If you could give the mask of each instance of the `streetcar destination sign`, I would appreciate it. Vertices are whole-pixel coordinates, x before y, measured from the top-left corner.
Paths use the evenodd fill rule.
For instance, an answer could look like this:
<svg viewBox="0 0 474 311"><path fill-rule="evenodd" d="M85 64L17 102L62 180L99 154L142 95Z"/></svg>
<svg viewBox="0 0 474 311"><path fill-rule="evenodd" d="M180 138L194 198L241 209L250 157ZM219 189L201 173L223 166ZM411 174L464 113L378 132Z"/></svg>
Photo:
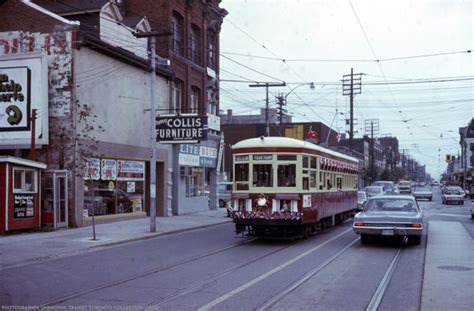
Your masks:
<svg viewBox="0 0 474 311"><path fill-rule="evenodd" d="M207 140L208 127L207 116L170 116L166 117L158 117L156 129L157 133L157 142L166 142L170 143L174 142L193 141L198 141Z"/></svg>

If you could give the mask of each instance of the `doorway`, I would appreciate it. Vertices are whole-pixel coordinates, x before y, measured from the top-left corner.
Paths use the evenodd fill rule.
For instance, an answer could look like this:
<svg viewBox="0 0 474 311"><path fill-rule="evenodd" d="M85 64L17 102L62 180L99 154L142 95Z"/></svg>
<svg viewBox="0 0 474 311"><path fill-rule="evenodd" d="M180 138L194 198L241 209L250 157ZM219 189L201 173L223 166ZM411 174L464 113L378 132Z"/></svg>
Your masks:
<svg viewBox="0 0 474 311"><path fill-rule="evenodd" d="M45 180L45 202L48 206L52 207L53 219L53 224L55 229L59 228L68 227L68 186L67 182L68 178L68 172L65 170L53 170L44 172Z"/></svg>

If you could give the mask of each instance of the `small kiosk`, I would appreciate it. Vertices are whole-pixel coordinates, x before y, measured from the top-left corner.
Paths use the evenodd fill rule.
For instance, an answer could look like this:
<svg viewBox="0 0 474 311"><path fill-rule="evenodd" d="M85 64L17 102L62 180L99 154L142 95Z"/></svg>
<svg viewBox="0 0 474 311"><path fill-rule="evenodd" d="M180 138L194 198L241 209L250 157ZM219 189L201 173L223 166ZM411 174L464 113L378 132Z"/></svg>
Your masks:
<svg viewBox="0 0 474 311"><path fill-rule="evenodd" d="M0 234L10 231L15 230L39 228L41 224L40 207L40 182L41 170L46 168L46 164L39 162L29 160L10 156L0 156Z"/></svg>

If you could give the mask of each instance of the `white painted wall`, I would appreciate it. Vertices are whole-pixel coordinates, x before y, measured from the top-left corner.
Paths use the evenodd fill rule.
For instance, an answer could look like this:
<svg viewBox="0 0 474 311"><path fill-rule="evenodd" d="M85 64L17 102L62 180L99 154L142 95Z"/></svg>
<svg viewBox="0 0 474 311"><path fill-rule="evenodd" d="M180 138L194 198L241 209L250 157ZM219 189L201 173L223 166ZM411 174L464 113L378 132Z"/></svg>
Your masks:
<svg viewBox="0 0 474 311"><path fill-rule="evenodd" d="M86 47L75 51L74 71L76 88L76 99L82 104L86 103L91 106L94 114L98 116L97 122L105 128L105 133L97 132L95 136L99 141L145 147L150 146L150 73L103 55ZM157 76L157 109L164 109L168 107L169 100L168 83L165 78ZM83 127L79 124L78 133Z"/></svg>

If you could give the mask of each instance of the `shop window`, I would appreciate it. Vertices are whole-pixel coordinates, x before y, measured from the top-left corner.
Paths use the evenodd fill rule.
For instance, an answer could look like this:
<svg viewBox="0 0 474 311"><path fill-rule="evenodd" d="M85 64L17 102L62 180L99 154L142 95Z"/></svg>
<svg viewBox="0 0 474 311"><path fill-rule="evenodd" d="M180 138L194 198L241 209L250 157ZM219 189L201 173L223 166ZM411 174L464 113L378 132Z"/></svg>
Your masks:
<svg viewBox="0 0 474 311"><path fill-rule="evenodd" d="M296 165L294 164L289 164L287 165L279 165L278 168L278 186L287 187L295 187L296 185Z"/></svg>
<svg viewBox="0 0 474 311"><path fill-rule="evenodd" d="M37 180L36 176L37 172L35 170L18 168L13 168L13 183L14 187L13 191L18 193L19 192L32 193L37 192L37 185L36 180Z"/></svg>
<svg viewBox="0 0 474 311"><path fill-rule="evenodd" d="M207 196L208 194L206 190L205 177L204 170L203 168L199 168L193 167L192 170L191 175L185 176L185 186L186 184L185 195L188 197L192 197Z"/></svg>
<svg viewBox="0 0 474 311"><path fill-rule="evenodd" d="M254 164L253 167L253 186L256 187L271 187L273 186L273 182L272 165L270 164Z"/></svg>

